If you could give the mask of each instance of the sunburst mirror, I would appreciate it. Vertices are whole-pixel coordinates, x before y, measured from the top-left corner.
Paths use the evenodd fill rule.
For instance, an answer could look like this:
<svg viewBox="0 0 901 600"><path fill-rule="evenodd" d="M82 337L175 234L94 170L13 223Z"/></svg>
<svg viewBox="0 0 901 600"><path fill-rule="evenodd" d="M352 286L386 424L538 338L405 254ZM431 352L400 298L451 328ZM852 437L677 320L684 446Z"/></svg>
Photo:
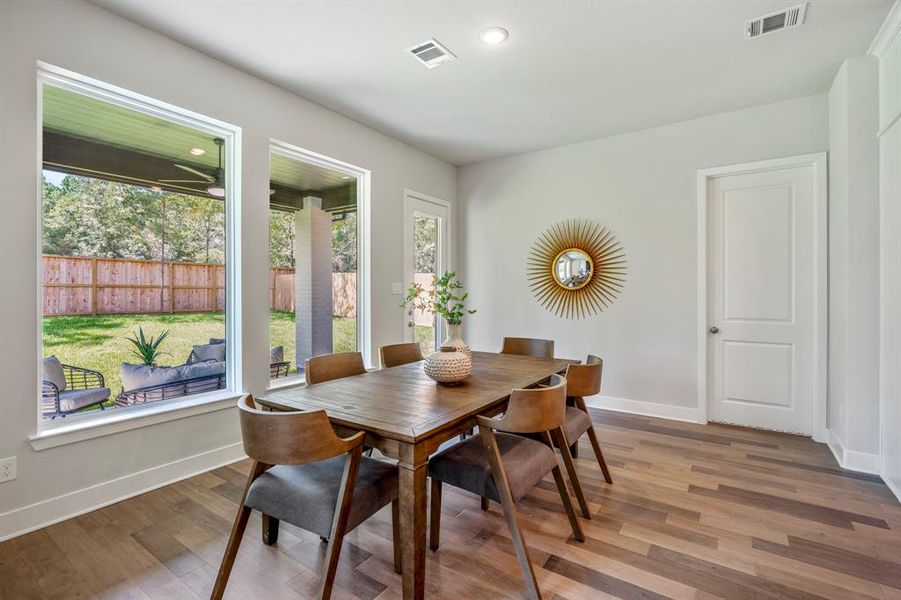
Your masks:
<svg viewBox="0 0 901 600"><path fill-rule="evenodd" d="M622 290L626 272L626 262L624 250L614 234L605 226L590 220L574 219L557 223L542 234L534 244L528 259L527 276L530 287L537 300L548 310L564 318L581 319L601 312L611 304Z"/></svg>

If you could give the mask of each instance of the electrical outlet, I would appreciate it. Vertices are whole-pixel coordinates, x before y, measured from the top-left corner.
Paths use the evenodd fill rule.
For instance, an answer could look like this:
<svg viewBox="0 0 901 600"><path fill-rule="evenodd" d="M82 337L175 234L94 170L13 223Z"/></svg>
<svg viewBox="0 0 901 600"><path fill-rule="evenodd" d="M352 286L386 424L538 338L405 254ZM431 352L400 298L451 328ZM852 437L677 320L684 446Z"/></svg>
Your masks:
<svg viewBox="0 0 901 600"><path fill-rule="evenodd" d="M16 479L17 477L17 460L15 456L7 458L0 459L0 482L4 482Z"/></svg>

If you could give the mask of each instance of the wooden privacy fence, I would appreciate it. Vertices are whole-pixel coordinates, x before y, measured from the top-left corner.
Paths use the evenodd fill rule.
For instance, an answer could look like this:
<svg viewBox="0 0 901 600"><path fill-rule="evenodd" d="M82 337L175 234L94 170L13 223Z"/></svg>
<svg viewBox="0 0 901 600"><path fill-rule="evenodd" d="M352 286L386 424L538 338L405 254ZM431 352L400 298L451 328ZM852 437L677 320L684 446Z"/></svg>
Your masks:
<svg viewBox="0 0 901 600"><path fill-rule="evenodd" d="M43 255L43 315L48 316L144 313L215 312L224 310L225 294L225 273L223 265L192 263ZM334 315L344 317L356 317L356 273L333 273L332 284ZM269 279L271 309L294 312L294 269L272 268Z"/></svg>

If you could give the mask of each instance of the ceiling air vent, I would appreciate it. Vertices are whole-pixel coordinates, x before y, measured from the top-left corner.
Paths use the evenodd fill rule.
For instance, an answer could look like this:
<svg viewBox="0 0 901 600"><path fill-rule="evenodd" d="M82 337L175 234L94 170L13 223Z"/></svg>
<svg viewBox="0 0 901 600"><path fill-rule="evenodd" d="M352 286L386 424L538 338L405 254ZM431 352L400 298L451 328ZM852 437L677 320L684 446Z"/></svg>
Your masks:
<svg viewBox="0 0 901 600"><path fill-rule="evenodd" d="M434 39L430 39L407 50L416 58L429 69L433 68L457 58L453 54Z"/></svg>
<svg viewBox="0 0 901 600"><path fill-rule="evenodd" d="M746 36L749 38L754 38L771 33L800 26L804 20L807 3L802 4L747 21L746 26Z"/></svg>

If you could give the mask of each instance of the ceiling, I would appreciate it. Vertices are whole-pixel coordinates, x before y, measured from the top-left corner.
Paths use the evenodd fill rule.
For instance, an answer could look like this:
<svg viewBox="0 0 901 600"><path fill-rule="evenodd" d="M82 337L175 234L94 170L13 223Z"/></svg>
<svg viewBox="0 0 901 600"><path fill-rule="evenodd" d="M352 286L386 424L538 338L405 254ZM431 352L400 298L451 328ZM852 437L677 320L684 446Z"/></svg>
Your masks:
<svg viewBox="0 0 901 600"><path fill-rule="evenodd" d="M319 191L328 190L350 185L356 182L352 178L339 172L288 157L273 151L270 155L270 177L272 181L302 190Z"/></svg>
<svg viewBox="0 0 901 600"><path fill-rule="evenodd" d="M326 2L183 0L176 5L156 0L92 0L99 5L453 163L462 164L607 136L826 91L843 58L864 53L891 5L891 0L810 0L804 26L748 41L743 35L745 20L797 4L801 0L686 0L563 2L464 1ZM430 71L403 51L433 36L459 58ZM496 24L510 30L510 40L498 47L486 47L477 40L479 30Z"/></svg>

